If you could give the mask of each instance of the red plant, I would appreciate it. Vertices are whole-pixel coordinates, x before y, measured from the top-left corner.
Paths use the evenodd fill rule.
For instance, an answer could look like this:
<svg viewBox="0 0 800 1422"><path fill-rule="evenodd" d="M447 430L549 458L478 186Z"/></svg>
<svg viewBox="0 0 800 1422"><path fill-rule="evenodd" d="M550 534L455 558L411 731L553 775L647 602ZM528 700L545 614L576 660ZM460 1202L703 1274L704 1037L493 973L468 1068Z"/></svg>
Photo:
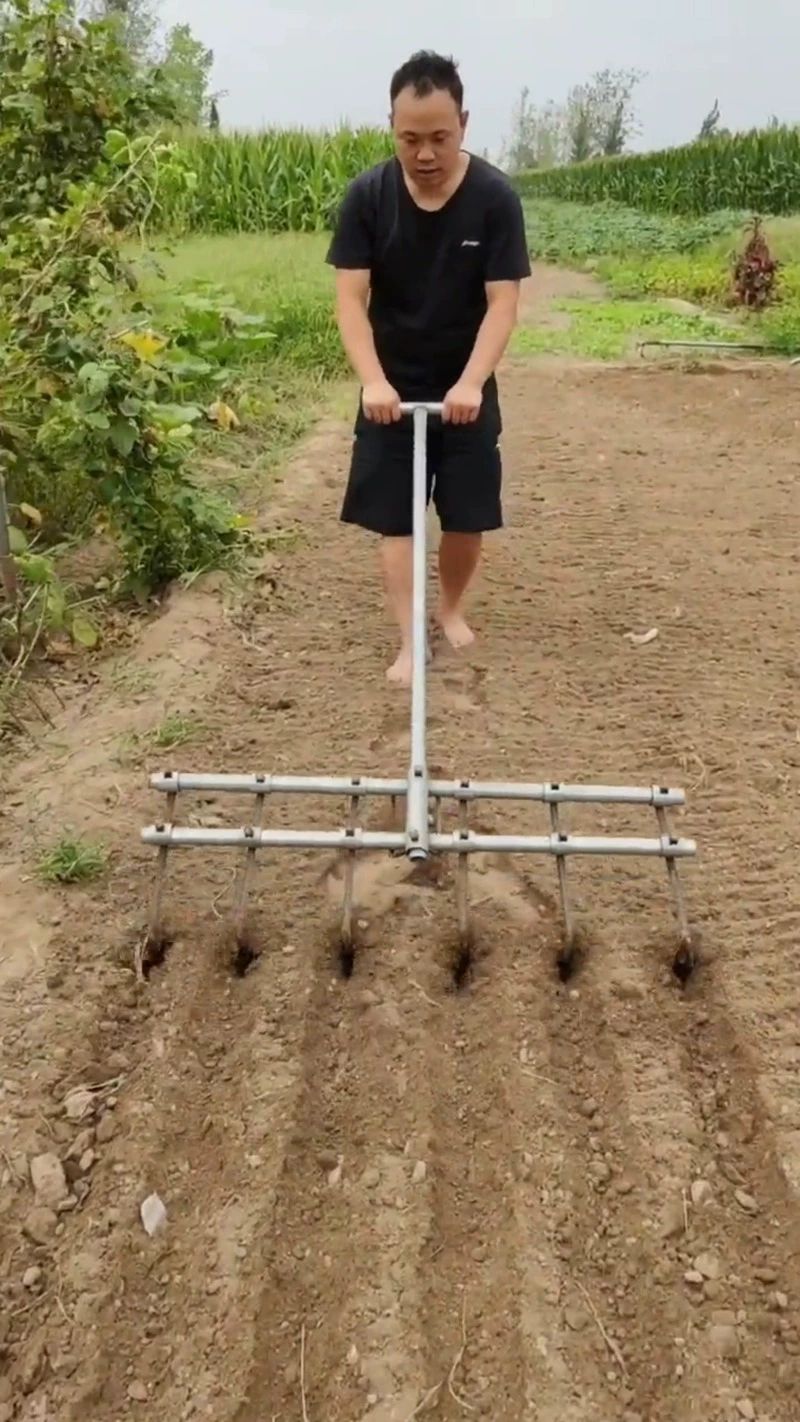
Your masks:
<svg viewBox="0 0 800 1422"><path fill-rule="evenodd" d="M734 269L734 288L738 303L752 309L762 310L772 298L779 264L772 256L762 229L762 220L756 216L752 223L751 235L743 253L737 256Z"/></svg>

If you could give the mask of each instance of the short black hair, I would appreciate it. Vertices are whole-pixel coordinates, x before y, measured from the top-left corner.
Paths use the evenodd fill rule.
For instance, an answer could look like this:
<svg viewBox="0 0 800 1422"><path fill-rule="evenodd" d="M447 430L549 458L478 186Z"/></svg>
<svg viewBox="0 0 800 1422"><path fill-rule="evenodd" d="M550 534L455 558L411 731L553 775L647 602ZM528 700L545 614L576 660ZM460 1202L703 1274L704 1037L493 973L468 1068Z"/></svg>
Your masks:
<svg viewBox="0 0 800 1422"><path fill-rule="evenodd" d="M463 107L464 90L456 62L450 57L445 57L433 51L422 50L415 53L393 74L390 87L390 96L392 105L403 90L411 86L418 97L426 97L434 91L448 91L460 111Z"/></svg>

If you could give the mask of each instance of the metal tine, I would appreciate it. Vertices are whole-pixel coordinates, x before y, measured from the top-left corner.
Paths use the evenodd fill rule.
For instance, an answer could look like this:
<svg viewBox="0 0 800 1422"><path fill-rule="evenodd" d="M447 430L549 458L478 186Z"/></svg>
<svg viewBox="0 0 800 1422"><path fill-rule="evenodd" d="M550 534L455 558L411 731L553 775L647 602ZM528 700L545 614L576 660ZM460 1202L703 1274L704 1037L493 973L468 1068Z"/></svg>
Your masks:
<svg viewBox="0 0 800 1422"><path fill-rule="evenodd" d="M692 943L685 900L676 862L673 857L667 855L666 860L669 885L679 931L680 944L683 954L679 954L676 965L680 959L691 966L692 958ZM662 806L656 806L656 813L659 830L662 837L673 842L675 838L672 832L666 808Z"/></svg>
<svg viewBox="0 0 800 1422"><path fill-rule="evenodd" d="M162 912L169 848L169 843L159 846L157 859L155 881L152 898L148 929L145 944L156 947L161 944L163 935ZM168 792L167 797L167 824L172 828L177 797L177 792Z"/></svg>
<svg viewBox="0 0 800 1422"><path fill-rule="evenodd" d="M242 943L245 935L246 918L250 886L255 867L257 854L256 844L245 848L244 858L234 899L233 914L233 924L237 943ZM266 795L266 790L257 796L252 826L245 832L255 840L254 830L262 828Z"/></svg>
<svg viewBox="0 0 800 1422"><path fill-rule="evenodd" d="M575 945L575 931L568 886L566 857L562 854L558 854L556 860L565 937L564 948L559 958L560 965L567 966L571 960ZM559 838L563 837L558 803L551 801L549 807L552 833Z"/></svg>
<svg viewBox="0 0 800 1422"><path fill-rule="evenodd" d="M468 949L471 943L471 932L469 902L469 855L461 852L458 856L456 871L456 883L459 938L462 949ZM469 801L464 799L459 802L459 836L465 840L469 836Z"/></svg>
<svg viewBox="0 0 800 1422"><path fill-rule="evenodd" d="M350 950L353 946L353 901L356 852L355 848L346 851L345 872L342 915L341 940L342 946ZM350 799L347 827L351 833L356 829L360 800L358 795L353 795Z"/></svg>

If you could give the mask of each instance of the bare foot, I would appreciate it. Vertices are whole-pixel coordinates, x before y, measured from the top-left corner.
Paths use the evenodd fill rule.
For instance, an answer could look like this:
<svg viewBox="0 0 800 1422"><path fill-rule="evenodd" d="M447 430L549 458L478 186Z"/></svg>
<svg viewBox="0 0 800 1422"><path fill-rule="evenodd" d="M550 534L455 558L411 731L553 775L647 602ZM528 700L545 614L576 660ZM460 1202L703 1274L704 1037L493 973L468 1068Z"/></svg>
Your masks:
<svg viewBox="0 0 800 1422"><path fill-rule="evenodd" d="M461 614L457 612L446 612L440 609L439 620L446 638L451 647L457 650L463 649L473 644L475 640L475 635Z"/></svg>
<svg viewBox="0 0 800 1422"><path fill-rule="evenodd" d="M410 687L412 667L412 653L410 648L402 647L395 661L389 668L386 673L387 680L392 684L405 687Z"/></svg>

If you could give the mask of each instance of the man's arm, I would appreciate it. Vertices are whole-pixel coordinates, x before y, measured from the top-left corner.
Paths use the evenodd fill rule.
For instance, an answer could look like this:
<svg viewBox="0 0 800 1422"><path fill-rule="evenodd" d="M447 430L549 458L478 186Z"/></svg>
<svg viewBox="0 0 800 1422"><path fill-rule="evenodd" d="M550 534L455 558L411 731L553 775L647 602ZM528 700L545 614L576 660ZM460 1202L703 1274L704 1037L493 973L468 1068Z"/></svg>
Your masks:
<svg viewBox="0 0 800 1422"><path fill-rule="evenodd" d="M362 182L357 181L349 187L342 206L327 260L336 270L336 318L345 351L351 365L362 385L362 404L367 418L382 423L389 423L400 418L399 397L386 379L377 355L368 311L374 235L370 221Z"/></svg>
<svg viewBox="0 0 800 1422"><path fill-rule="evenodd" d="M514 192L506 189L491 216L486 255L486 281L487 309L468 362L458 382L448 394L445 401L445 418L454 423L471 423L478 419L483 397L483 387L496 370L504 354L518 319L520 283L531 272L522 204Z"/></svg>
<svg viewBox="0 0 800 1422"><path fill-rule="evenodd" d="M520 285L519 281L498 281L486 284L488 309L480 328L469 360L462 375L460 383L477 385L481 389L495 371L501 360L517 322Z"/></svg>

